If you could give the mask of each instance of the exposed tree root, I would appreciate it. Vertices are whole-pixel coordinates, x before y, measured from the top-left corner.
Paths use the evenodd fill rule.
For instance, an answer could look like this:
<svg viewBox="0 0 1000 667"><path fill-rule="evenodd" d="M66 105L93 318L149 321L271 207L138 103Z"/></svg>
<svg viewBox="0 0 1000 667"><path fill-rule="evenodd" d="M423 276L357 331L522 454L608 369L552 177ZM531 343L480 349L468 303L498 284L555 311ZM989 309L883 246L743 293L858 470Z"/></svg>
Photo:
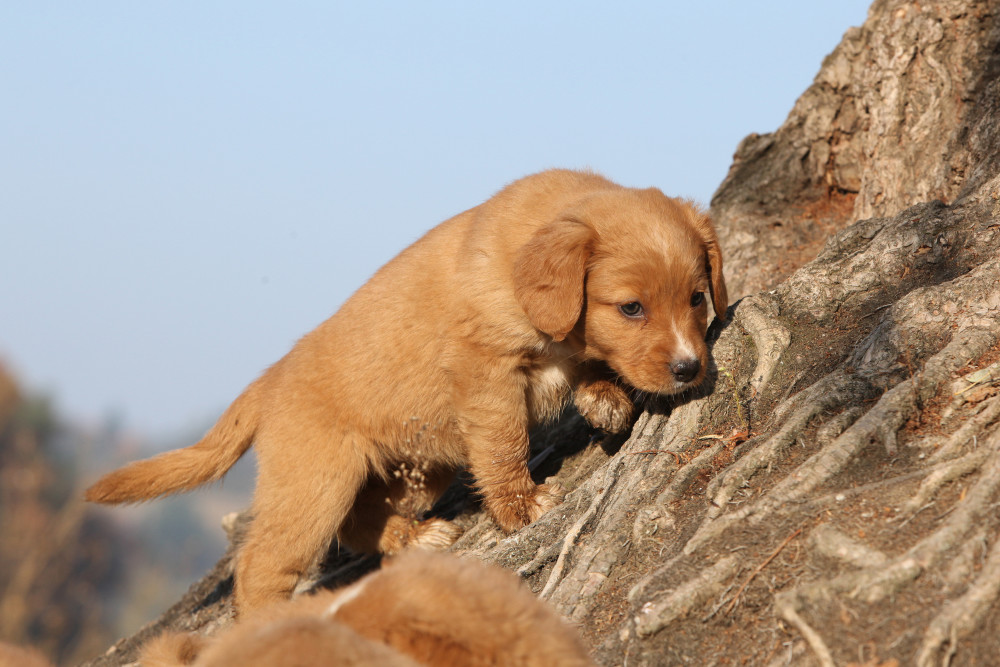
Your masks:
<svg viewBox="0 0 1000 667"><path fill-rule="evenodd" d="M868 386L854 377L848 377L839 372L830 375L797 395L794 399L798 407L793 410L776 433L741 458L713 480L707 490L713 504L708 513L709 520L723 513L733 494L749 480L759 470L779 462L789 448L805 430L810 420L822 413L833 411L866 391Z"/></svg>
<svg viewBox="0 0 1000 667"><path fill-rule="evenodd" d="M817 554L836 559L854 568L869 568L882 566L889 559L882 551L872 548L849 537L827 522L814 529L810 535L810 544Z"/></svg>
<svg viewBox="0 0 1000 667"><path fill-rule="evenodd" d="M621 561L630 544L633 531L628 530L636 521L626 517L634 512L637 504L650 501L660 485L672 471L685 477L678 469L679 454L690 441L689 433L694 431L700 417L702 401L697 400L677 407L669 417L647 414L635 424L632 437L619 453L586 481L574 495L591 499L589 504L572 513L572 524L562 530L564 534L555 562L539 595L559 607L570 620L581 620L592 611L595 600L613 567ZM618 530L604 530L590 536L584 545L579 537L598 524L617 526ZM551 559L554 549L545 549L545 554L537 554L531 561ZM693 461L679 468L697 470L698 463ZM655 449L648 449L651 442L659 443ZM636 458L645 459L640 465L636 464Z"/></svg>
<svg viewBox="0 0 1000 667"><path fill-rule="evenodd" d="M989 457L989 451L985 448L979 448L969 453L936 468L924 478L916 494L902 506L900 516L910 517L924 507L939 488L947 483L979 470L984 461Z"/></svg>
<svg viewBox="0 0 1000 667"><path fill-rule="evenodd" d="M929 461L933 463L941 460L945 460L954 456L971 441L975 440L976 434L1000 418L1000 396L996 396L985 401L975 416L964 423L929 457Z"/></svg>
<svg viewBox="0 0 1000 667"><path fill-rule="evenodd" d="M794 596L786 593L782 593L775 597L775 610L776 614L794 626L800 633L809 645L818 661L822 667L836 667L829 648L822 638L799 614L799 609Z"/></svg>
<svg viewBox="0 0 1000 667"><path fill-rule="evenodd" d="M663 628L672 621L685 615L695 608L703 604L723 590L727 581L734 576L739 567L739 559L735 556L728 556L718 561L681 586L667 594L656 598L643 604L634 620L636 631L642 638L651 635Z"/></svg>
<svg viewBox="0 0 1000 667"><path fill-rule="evenodd" d="M750 384L755 394L762 393L768 385L791 340L791 335L788 329L780 324L777 305L772 297L763 294L745 298L740 302L734 321L751 335L757 351L757 364L751 376Z"/></svg>
<svg viewBox="0 0 1000 667"><path fill-rule="evenodd" d="M655 505L662 507L678 499L683 492L688 488L695 477L705 471L711 469L713 461L725 447L722 443L716 443L704 449L688 463L677 469L669 482L655 500Z"/></svg>
<svg viewBox="0 0 1000 667"><path fill-rule="evenodd" d="M903 586L936 564L944 554L959 546L964 536L992 511L994 500L1000 487L1000 428L994 428L983 446L990 454L975 484L964 499L958 503L942 526L899 556L886 563L880 563L827 580L822 580L795 587L776 596L775 603L777 613L801 631L822 664L831 659L829 649L818 633L802 619L801 612L809 606L827 606L836 593L872 605L899 592ZM927 654L937 651L946 639L953 638L959 630L967 634L989 605L995 598L996 587L1000 587L1000 563L996 573L986 567L977 582L968 594L970 606L965 615L949 604L929 628L923 651ZM988 595L994 595L980 603Z"/></svg>
<svg viewBox="0 0 1000 667"><path fill-rule="evenodd" d="M689 554L742 520L756 524L802 497L839 472L864 448L874 441L886 443L887 448L895 448L896 432L918 408L920 402L927 399L953 372L984 352L996 341L996 333L979 329L970 329L957 336L938 353L928 360L922 373L901 382L882 395L876 404L838 437L810 457L793 472L774 485L773 489L756 502L723 515L717 505L707 515L706 520L684 547L684 551ZM814 412L806 409L778 442L792 442L807 420L804 415ZM747 467L756 468L757 457L753 457ZM821 381L836 387L838 382L826 379ZM761 455L761 460L769 459L766 453ZM726 496L717 492L716 498Z"/></svg>
<svg viewBox="0 0 1000 667"><path fill-rule="evenodd" d="M940 613L932 620L926 631L917 656L917 667L930 667L936 663L942 648L946 648L939 664L948 665L957 648L957 642L977 629L990 606L995 603L1000 593L1000 540L995 540L980 574L970 586L966 593L960 597L947 602Z"/></svg>
<svg viewBox="0 0 1000 667"><path fill-rule="evenodd" d="M599 509L614 487L619 466L607 466L602 479L602 489L594 496L588 509L570 528L563 540L563 546L546 583L539 595L543 598L548 598L559 581L562 575L567 555L574 545L576 539L587 523L593 520Z"/></svg>

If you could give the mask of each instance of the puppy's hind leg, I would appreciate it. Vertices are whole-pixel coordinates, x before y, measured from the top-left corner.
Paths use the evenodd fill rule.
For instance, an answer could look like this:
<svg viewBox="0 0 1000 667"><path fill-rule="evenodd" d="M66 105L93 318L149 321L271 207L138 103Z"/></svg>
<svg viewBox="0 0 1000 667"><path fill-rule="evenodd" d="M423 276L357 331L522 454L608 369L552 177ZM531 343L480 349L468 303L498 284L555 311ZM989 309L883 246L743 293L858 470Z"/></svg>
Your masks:
<svg viewBox="0 0 1000 667"><path fill-rule="evenodd" d="M242 616L290 596L300 578L328 546L344 522L368 473L369 462L359 452L372 450L369 443L352 442L350 438L333 440L314 439L309 447L306 442L295 442L298 452L280 451L275 454L264 447L260 458L258 481L253 503L253 518L245 541L238 552L235 579L235 601L238 613Z"/></svg>
<svg viewBox="0 0 1000 667"><path fill-rule="evenodd" d="M420 518L445 491L454 477L454 469L447 467L433 467L425 470L402 469L399 475L385 481L373 476L366 483L339 536L344 543L357 551L393 555L408 547L414 547L441 550L447 548L461 536L462 530L451 522L441 518Z"/></svg>

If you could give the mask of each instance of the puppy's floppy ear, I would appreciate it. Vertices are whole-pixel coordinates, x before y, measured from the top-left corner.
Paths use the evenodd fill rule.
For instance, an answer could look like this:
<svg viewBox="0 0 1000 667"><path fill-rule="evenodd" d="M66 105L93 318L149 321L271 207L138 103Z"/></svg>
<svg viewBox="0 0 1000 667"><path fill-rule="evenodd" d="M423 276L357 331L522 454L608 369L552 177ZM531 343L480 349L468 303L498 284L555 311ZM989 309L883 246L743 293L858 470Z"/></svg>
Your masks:
<svg viewBox="0 0 1000 667"><path fill-rule="evenodd" d="M516 254L513 272L516 298L534 326L557 341L563 340L579 319L583 307L584 281L587 261L592 250L594 232L588 225L575 219L558 219L539 229Z"/></svg>
<svg viewBox="0 0 1000 667"><path fill-rule="evenodd" d="M696 227L705 247L710 270L710 288L713 305L716 315L720 320L726 319L726 313L728 306L728 298L727 289L723 273L723 261L721 249L711 220L707 214L702 214L697 217Z"/></svg>

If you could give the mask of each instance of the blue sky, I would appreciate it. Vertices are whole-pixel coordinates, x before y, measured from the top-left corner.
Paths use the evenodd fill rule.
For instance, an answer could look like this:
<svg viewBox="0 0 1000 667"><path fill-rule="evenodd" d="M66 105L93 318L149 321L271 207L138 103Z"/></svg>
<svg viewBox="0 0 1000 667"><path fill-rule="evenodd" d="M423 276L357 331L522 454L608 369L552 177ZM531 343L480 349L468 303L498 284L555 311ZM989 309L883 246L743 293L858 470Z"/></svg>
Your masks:
<svg viewBox="0 0 1000 667"><path fill-rule="evenodd" d="M3 3L0 14L0 358L30 389L51 394L61 412L87 424L114 417L143 434L161 435L206 425L256 376L331 313L382 264L439 221L474 205L521 175L552 166L591 167L626 185L650 186L708 203L743 135L775 130L848 27L865 21L867 2L428 2L202 2L39 2Z"/></svg>

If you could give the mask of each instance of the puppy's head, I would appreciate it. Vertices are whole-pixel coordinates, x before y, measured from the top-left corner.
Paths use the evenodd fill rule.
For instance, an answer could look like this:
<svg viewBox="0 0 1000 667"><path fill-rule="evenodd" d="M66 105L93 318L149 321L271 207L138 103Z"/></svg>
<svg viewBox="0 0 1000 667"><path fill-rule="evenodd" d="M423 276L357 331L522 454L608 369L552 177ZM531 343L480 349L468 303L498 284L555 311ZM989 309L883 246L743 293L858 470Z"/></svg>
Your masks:
<svg viewBox="0 0 1000 667"><path fill-rule="evenodd" d="M706 331L709 295L717 316L724 319L728 302L720 249L712 224L707 215L688 202L669 198L656 189L636 190L622 188L592 194L538 231L517 255L514 272L516 296L534 326L557 341L565 340L582 348L584 359L601 359L635 388L652 393L673 394L702 382L707 364Z"/></svg>

